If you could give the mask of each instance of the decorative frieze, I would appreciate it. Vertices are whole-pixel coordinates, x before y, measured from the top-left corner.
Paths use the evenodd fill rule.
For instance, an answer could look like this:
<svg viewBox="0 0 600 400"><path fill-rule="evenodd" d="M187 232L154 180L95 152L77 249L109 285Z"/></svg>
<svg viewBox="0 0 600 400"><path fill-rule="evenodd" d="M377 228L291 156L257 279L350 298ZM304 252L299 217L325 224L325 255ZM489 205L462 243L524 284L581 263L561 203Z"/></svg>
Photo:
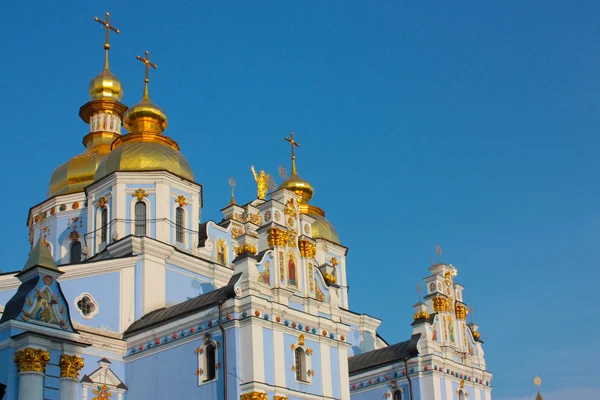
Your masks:
<svg viewBox="0 0 600 400"><path fill-rule="evenodd" d="M256 392L251 392L249 393L245 393L240 396L240 400L268 400L268 397L266 393Z"/></svg>

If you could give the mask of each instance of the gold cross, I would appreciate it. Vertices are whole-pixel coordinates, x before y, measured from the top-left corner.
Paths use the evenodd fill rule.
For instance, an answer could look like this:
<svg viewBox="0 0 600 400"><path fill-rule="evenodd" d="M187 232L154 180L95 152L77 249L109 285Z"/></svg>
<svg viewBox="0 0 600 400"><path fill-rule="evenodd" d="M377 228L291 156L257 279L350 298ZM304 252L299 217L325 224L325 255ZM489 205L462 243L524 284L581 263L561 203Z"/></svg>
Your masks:
<svg viewBox="0 0 600 400"><path fill-rule="evenodd" d="M147 50L145 53L145 58L139 57L141 56L136 56L136 58L145 64L145 83L149 83L149 67L151 67L155 69L157 68L157 65L153 63L149 60L149 53Z"/></svg>
<svg viewBox="0 0 600 400"><path fill-rule="evenodd" d="M294 133L290 131L290 135L289 139L287 136L285 139L286 141L290 142L291 146L292 160L296 160L295 159L294 147L299 147L300 145L299 143L294 140Z"/></svg>
<svg viewBox="0 0 600 400"><path fill-rule="evenodd" d="M106 20L104 21L98 18L99 17L94 17L94 20L104 26L106 30L106 37L104 46L105 50L109 50L110 49L109 40L109 36L110 30L114 31L115 33L120 34L120 31L115 27L111 25L110 24L110 15L107 11L106 16Z"/></svg>

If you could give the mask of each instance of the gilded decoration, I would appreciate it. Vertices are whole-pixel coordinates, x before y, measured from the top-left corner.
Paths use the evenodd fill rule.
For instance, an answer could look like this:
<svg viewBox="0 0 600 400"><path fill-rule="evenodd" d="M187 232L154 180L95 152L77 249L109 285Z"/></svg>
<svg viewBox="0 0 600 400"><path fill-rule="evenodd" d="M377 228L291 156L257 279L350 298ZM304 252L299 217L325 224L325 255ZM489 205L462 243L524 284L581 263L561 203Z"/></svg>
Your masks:
<svg viewBox="0 0 600 400"><path fill-rule="evenodd" d="M249 214L248 217L249 221L259 226L262 225L262 217L259 211L255 214Z"/></svg>
<svg viewBox="0 0 600 400"><path fill-rule="evenodd" d="M427 320L431 317L430 316L426 311L422 310L418 311L414 314L414 319L415 321L422 320Z"/></svg>
<svg viewBox="0 0 600 400"><path fill-rule="evenodd" d="M290 198L286 203L284 210L284 214L294 218L297 216L295 204L294 199Z"/></svg>
<svg viewBox="0 0 600 400"><path fill-rule="evenodd" d="M448 311L450 307L450 303L448 299L440 296L438 296L433 299L433 304L434 312L438 313L439 312L446 312Z"/></svg>
<svg viewBox="0 0 600 400"><path fill-rule="evenodd" d="M309 283L309 287L311 292L314 292L314 279L313 268L313 264L311 263L308 264Z"/></svg>
<svg viewBox="0 0 600 400"><path fill-rule="evenodd" d="M65 378L69 378L78 379L79 372L84 366L84 362L83 358L73 355L69 355L63 354L60 358L61 377Z"/></svg>
<svg viewBox="0 0 600 400"><path fill-rule="evenodd" d="M309 235L310 231L309 225L307 224L305 224L303 229L305 234L308 235Z"/></svg>
<svg viewBox="0 0 600 400"><path fill-rule="evenodd" d="M266 200L266 196L270 185L269 184L272 179L271 175L267 174L262 170L257 174L255 170L253 166L250 168L257 183L257 191L259 199Z"/></svg>
<svg viewBox="0 0 600 400"><path fill-rule="evenodd" d="M461 320L465 320L468 312L466 306L462 304L456 303L455 306L455 312L457 319Z"/></svg>
<svg viewBox="0 0 600 400"><path fill-rule="evenodd" d="M19 372L34 372L45 373L46 366L50 359L50 352L40 349L27 348L18 351L15 353L14 360L18 366Z"/></svg>
<svg viewBox="0 0 600 400"><path fill-rule="evenodd" d="M325 297L321 290L320 289L319 285L315 285L315 296L317 300L323 302L325 301Z"/></svg>
<svg viewBox="0 0 600 400"><path fill-rule="evenodd" d="M331 265L333 265L335 268L338 264L338 261L336 257L332 257L330 261Z"/></svg>
<svg viewBox="0 0 600 400"><path fill-rule="evenodd" d="M477 331L472 331L473 338L476 340L479 340L481 336L481 334Z"/></svg>
<svg viewBox="0 0 600 400"><path fill-rule="evenodd" d="M104 208L104 206L108 203L108 199L104 196L103 196L99 198L98 203L98 207L100 208Z"/></svg>
<svg viewBox="0 0 600 400"><path fill-rule="evenodd" d="M80 234L75 230L77 228L73 228L75 229L69 234L70 238L72 241L76 241L80 238Z"/></svg>
<svg viewBox="0 0 600 400"><path fill-rule="evenodd" d="M189 203L187 201L185 197L186 196L180 195L175 199L175 202L179 204L180 207L183 207Z"/></svg>
<svg viewBox="0 0 600 400"><path fill-rule="evenodd" d="M309 241L304 240L300 240L299 243L299 247L300 253L302 257L314 258L316 254L317 249L315 244Z"/></svg>
<svg viewBox="0 0 600 400"><path fill-rule="evenodd" d="M287 231L277 228L271 228L268 230L268 234L267 238L269 247L278 246L288 246L294 248L296 247L296 240L297 234L296 230L291 230Z"/></svg>
<svg viewBox="0 0 600 400"><path fill-rule="evenodd" d="M304 346L305 342L305 338L303 334L300 334L298 337L298 345L300 346Z"/></svg>
<svg viewBox="0 0 600 400"><path fill-rule="evenodd" d="M244 228L242 227L234 227L236 226L232 227L231 234L232 239L235 239L240 236L244 234Z"/></svg>
<svg viewBox="0 0 600 400"><path fill-rule="evenodd" d="M138 188L136 192L132 193L132 197L137 197L137 199L141 201L144 197L148 197L148 195L142 188Z"/></svg>
<svg viewBox="0 0 600 400"><path fill-rule="evenodd" d="M451 284L451 273L452 272L448 271L444 274L445 280L445 282L447 286L450 286Z"/></svg>
<svg viewBox="0 0 600 400"><path fill-rule="evenodd" d="M257 250L255 246L248 243L244 243L246 244L240 245L241 246L235 248L235 251L236 255L240 255L246 253L252 254L253 255L257 254Z"/></svg>
<svg viewBox="0 0 600 400"><path fill-rule="evenodd" d="M274 214L274 218L276 222L279 222L281 218L281 214L277 209Z"/></svg>
<svg viewBox="0 0 600 400"><path fill-rule="evenodd" d="M283 282L285 281L284 259L284 256L283 251L279 251L279 257L280 275L280 281Z"/></svg>
<svg viewBox="0 0 600 400"><path fill-rule="evenodd" d="M271 211L269 210L268 209L265 213L264 217L266 222L269 222L271 219Z"/></svg>
<svg viewBox="0 0 600 400"><path fill-rule="evenodd" d="M335 284L336 282L336 278L332 273L326 272L323 275L325 280L330 284Z"/></svg>
<svg viewBox="0 0 600 400"><path fill-rule="evenodd" d="M273 400L288 400L288 398L284 396L275 396L274 395Z"/></svg>
<svg viewBox="0 0 600 400"><path fill-rule="evenodd" d="M112 397L112 393L110 393L110 390L106 384L102 384L102 386L97 386L97 389L93 390L92 389L92 393L96 395L96 396L91 399L93 400L104 400L110 398L108 397Z"/></svg>
<svg viewBox="0 0 600 400"><path fill-rule="evenodd" d="M240 400L268 400L268 396L266 393L256 392L252 392L248 393L245 393L240 396Z"/></svg>

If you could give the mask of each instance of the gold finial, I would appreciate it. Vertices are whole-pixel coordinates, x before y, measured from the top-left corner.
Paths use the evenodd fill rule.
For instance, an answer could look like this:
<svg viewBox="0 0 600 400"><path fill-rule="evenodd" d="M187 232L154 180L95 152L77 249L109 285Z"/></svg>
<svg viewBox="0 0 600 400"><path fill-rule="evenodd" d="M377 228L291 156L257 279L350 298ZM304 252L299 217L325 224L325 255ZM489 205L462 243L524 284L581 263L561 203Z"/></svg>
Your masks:
<svg viewBox="0 0 600 400"><path fill-rule="evenodd" d="M294 132L290 132L290 138L286 137L285 140L291 143L291 154L292 166L292 170L291 174L293 175L296 173L295 158L295 151L294 147L299 147L300 145L299 143L294 140Z"/></svg>
<svg viewBox="0 0 600 400"><path fill-rule="evenodd" d="M228 205L237 205L237 203L234 196L234 191L236 184L236 182L233 177L230 177L229 182L228 180L229 185L231 188L231 199Z"/></svg>
<svg viewBox="0 0 600 400"><path fill-rule="evenodd" d="M542 379L538 376L535 376L534 380L534 384L539 387L540 387L542 383Z"/></svg>
<svg viewBox="0 0 600 400"><path fill-rule="evenodd" d="M111 30L120 35L120 30L110 24L110 14L106 11L106 20L104 21L95 16L94 18L95 21L101 24L105 27L106 35L104 47L105 51L105 70L109 70L108 53L110 49L109 39L109 35Z"/></svg>
<svg viewBox="0 0 600 400"><path fill-rule="evenodd" d="M149 58L149 52L145 50L145 58L139 57L141 56L136 56L136 59L139 60L145 64L145 81L144 93L143 97L145 98L149 98L148 92L149 76L149 67L151 67L155 69L157 69L157 65L151 62Z"/></svg>

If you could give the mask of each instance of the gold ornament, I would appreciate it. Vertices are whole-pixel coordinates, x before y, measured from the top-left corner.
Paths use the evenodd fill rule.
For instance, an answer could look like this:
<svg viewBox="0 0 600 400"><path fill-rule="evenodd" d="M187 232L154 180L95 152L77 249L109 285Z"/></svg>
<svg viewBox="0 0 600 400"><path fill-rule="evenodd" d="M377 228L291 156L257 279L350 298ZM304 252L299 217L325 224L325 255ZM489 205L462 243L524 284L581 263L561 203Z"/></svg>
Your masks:
<svg viewBox="0 0 600 400"><path fill-rule="evenodd" d="M473 337L475 340L479 340L481 336L481 334L477 331L473 331L472 333Z"/></svg>
<svg viewBox="0 0 600 400"><path fill-rule="evenodd" d="M104 208L104 206L108 203L108 199L105 197L103 196L99 198L98 205L99 208Z"/></svg>
<svg viewBox="0 0 600 400"><path fill-rule="evenodd" d="M105 400L113 396L108 387L105 383L101 387L99 386L97 390L93 390L92 393L98 395L94 397L93 396L92 400Z"/></svg>
<svg viewBox="0 0 600 400"><path fill-rule="evenodd" d="M461 320L465 320L468 312L466 307L462 304L456 303L455 306L455 312L457 319Z"/></svg>
<svg viewBox="0 0 600 400"><path fill-rule="evenodd" d="M257 254L257 250L255 246L247 243L244 244L239 246L235 248L235 251L236 255L240 255L246 253L252 254L253 255Z"/></svg>
<svg viewBox="0 0 600 400"><path fill-rule="evenodd" d="M286 203L284 210L284 214L294 218L297 216L294 200L290 198Z"/></svg>
<svg viewBox="0 0 600 400"><path fill-rule="evenodd" d="M132 197L137 197L137 199L141 201L144 197L148 197L148 194L141 188L139 188L136 192L132 193Z"/></svg>
<svg viewBox="0 0 600 400"><path fill-rule="evenodd" d="M188 204L185 197L186 196L180 195L175 199L175 202L179 204L181 208Z"/></svg>
<svg viewBox="0 0 600 400"><path fill-rule="evenodd" d="M305 343L305 338L303 334L300 334L298 338L298 344L299 346L303 346Z"/></svg>
<svg viewBox="0 0 600 400"><path fill-rule="evenodd" d="M446 312L450 309L450 304L449 300L443 297L439 296L438 296L433 299L433 304L434 312L438 313L439 312Z"/></svg>
<svg viewBox="0 0 600 400"><path fill-rule="evenodd" d="M74 355L69 355L63 354L60 359L61 377L65 378L69 378L78 379L79 372L84 366L84 362L83 358L78 357Z"/></svg>
<svg viewBox="0 0 600 400"><path fill-rule="evenodd" d="M39 349L28 348L17 351L15 354L14 359L18 366L19 372L36 372L45 373L46 366L50 359L50 353L47 351Z"/></svg>
<svg viewBox="0 0 600 400"><path fill-rule="evenodd" d="M271 228L268 230L268 234L267 238L269 247L278 246L288 246L293 248L296 247L296 238L297 234L295 230L284 231L284 230L277 228Z"/></svg>
<svg viewBox="0 0 600 400"><path fill-rule="evenodd" d="M268 400L268 397L266 393L256 392L251 392L249 393L245 393L240 396L240 400Z"/></svg>
<svg viewBox="0 0 600 400"><path fill-rule="evenodd" d="M257 186L258 198L262 200L266 200L267 192L269 188L269 184L271 177L268 173L267 175L263 169L257 174L253 166L251 166L251 170L256 181L258 185Z"/></svg>
<svg viewBox="0 0 600 400"><path fill-rule="evenodd" d="M336 283L336 279L334 275L332 273L326 272L324 274L324 279L330 284L334 284Z"/></svg>
<svg viewBox="0 0 600 400"><path fill-rule="evenodd" d="M538 376L537 375L534 379L534 384L539 387L540 387L542 383L542 379Z"/></svg>
<svg viewBox="0 0 600 400"><path fill-rule="evenodd" d="M273 400L288 400L288 398L284 396L275 396L274 395Z"/></svg>
<svg viewBox="0 0 600 400"><path fill-rule="evenodd" d="M426 311L420 310L421 311L417 311L414 315L414 319L415 321L420 320L427 320L431 317L430 316Z"/></svg>
<svg viewBox="0 0 600 400"><path fill-rule="evenodd" d="M315 244L309 241L305 240L300 240L299 243L299 247L300 253L302 257L313 258L316 254L317 249Z"/></svg>

